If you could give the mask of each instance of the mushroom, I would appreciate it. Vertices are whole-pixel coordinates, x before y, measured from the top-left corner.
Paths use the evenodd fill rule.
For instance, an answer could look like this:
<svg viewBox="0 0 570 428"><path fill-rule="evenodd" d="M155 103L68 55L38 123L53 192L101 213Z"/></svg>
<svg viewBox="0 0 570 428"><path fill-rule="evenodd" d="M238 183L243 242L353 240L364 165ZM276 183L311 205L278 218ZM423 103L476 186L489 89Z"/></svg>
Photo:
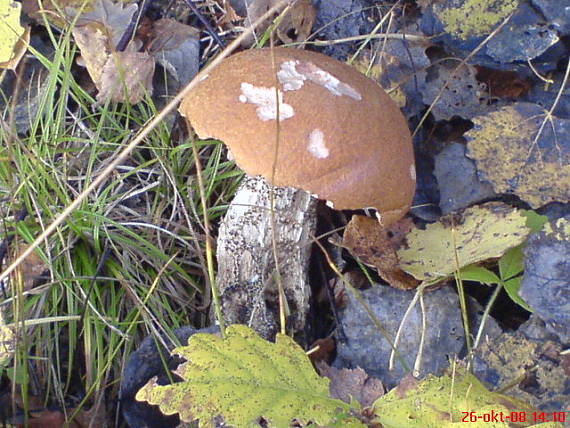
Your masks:
<svg viewBox="0 0 570 428"><path fill-rule="evenodd" d="M271 185L276 186L275 218L288 215L286 223L276 225L279 239L290 233L290 243L303 238L309 239L311 232L304 229L290 230L296 222L315 223L314 204L308 194L324 200L336 210L374 208L380 221L387 225L398 220L409 210L415 189L415 167L410 133L405 119L396 105L380 86L350 66L322 54L283 47L248 50L229 57L201 81L183 101L180 110L200 138L217 138L227 145L239 167L250 176L238 191L221 227L218 239L218 283L222 297L224 316L228 322L246 322L268 337L276 326L266 329L255 327L254 318L264 312L256 302L276 295L271 287L273 267L251 266L261 263L270 263L271 257L256 258L256 241L271 254L271 233L261 229L270 227L269 196L255 197L257 191L271 192ZM308 287L304 286L300 303L296 304L296 326L301 327L308 304ZM258 226L248 224L246 209L259 203L266 206L255 214ZM308 256L308 245L301 249L298 241L298 257L287 247L285 256L299 261ZM248 285L264 297L255 299L243 296ZM239 314L232 318L225 314L237 303ZM260 323L276 324L274 316L268 313ZM307 281L305 272L294 276L294 281ZM279 125L278 153L275 158L277 121ZM226 230L231 219L237 225L230 231ZM284 279L284 288L297 287ZM231 298L223 295L231 289Z"/></svg>

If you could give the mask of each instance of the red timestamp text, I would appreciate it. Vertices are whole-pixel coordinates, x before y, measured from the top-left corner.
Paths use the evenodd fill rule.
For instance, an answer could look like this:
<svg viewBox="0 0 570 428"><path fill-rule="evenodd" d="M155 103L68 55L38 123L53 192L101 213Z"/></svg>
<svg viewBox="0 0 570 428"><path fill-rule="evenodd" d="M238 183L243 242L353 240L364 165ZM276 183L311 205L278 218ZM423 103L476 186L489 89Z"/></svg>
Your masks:
<svg viewBox="0 0 570 428"><path fill-rule="evenodd" d="M466 412L462 412L462 417L461 422L487 422L491 423L496 422L531 422L535 423L540 422L557 422L564 423L568 420L570 420L570 416L565 411L557 412L537 412L513 411L509 412L492 410L485 412L478 412L474 411Z"/></svg>

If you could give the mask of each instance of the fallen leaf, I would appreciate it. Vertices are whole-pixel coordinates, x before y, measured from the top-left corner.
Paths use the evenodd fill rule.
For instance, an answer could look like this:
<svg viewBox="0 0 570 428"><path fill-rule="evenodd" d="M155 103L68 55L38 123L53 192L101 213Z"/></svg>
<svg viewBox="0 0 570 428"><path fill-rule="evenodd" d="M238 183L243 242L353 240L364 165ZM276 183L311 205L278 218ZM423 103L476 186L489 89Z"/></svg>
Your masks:
<svg viewBox="0 0 570 428"><path fill-rule="evenodd" d="M131 22L134 14L139 9L136 3L128 4L120 1L114 4L111 0L95 0L91 2L91 10L80 12L71 8L67 8L66 11L73 16L80 13L75 23L75 27L81 27L87 25L95 26L100 29L108 40L109 48L113 49L118 43Z"/></svg>
<svg viewBox="0 0 570 428"><path fill-rule="evenodd" d="M490 182L497 193L514 193L535 208L554 201L565 202L570 201L570 120L547 116L547 112L540 106L528 103L517 103L474 118L475 127L464 135L469 140L467 156L475 160L481 178Z"/></svg>
<svg viewBox="0 0 570 428"><path fill-rule="evenodd" d="M155 63L154 58L144 52L125 52L116 52L109 56L102 70L97 97L97 105L103 104L108 100L115 102L126 102L134 104L142 100L146 94L152 93L152 78L154 73Z"/></svg>
<svg viewBox="0 0 570 428"><path fill-rule="evenodd" d="M21 4L10 0L0 0L0 68L15 68L3 66L2 64L9 65L18 54L18 45L20 42L26 31L20 24Z"/></svg>
<svg viewBox="0 0 570 428"><path fill-rule="evenodd" d="M19 428L63 428L65 425L65 417L63 413L59 411L54 411L45 409L45 410L38 412L34 412L30 418L28 419L26 424L17 424L16 427ZM69 427L75 428L77 427L73 424Z"/></svg>
<svg viewBox="0 0 570 428"><path fill-rule="evenodd" d="M317 14L316 8L313 5L311 0L297 0L291 7L288 14L283 17L277 28L277 36L284 44L305 41L311 33Z"/></svg>
<svg viewBox="0 0 570 428"><path fill-rule="evenodd" d="M95 23L85 25L80 27L78 26L74 27L72 31L74 38L81 52L82 65L86 67L91 78L96 85L100 82L103 69L110 53L108 45L108 38L100 27Z"/></svg>
<svg viewBox="0 0 570 428"><path fill-rule="evenodd" d="M234 324L229 326L223 339L216 335L199 333L190 336L187 346L177 348L172 352L188 360L179 366L176 372L184 381L169 385L159 385L155 376L136 395L137 400L158 405L164 414L179 413L181 421L189 422L199 419L201 425L207 426L213 418L221 415L229 426L253 426L262 416L269 426L285 427L290 425L293 419L302 422L314 421L318 425L330 426L342 418L345 427L365 427L361 423L347 416L350 408L346 403L328 396L328 380L317 375L303 350L289 336L278 334L275 343L265 341L247 326Z"/></svg>
<svg viewBox="0 0 570 428"><path fill-rule="evenodd" d="M270 9L279 3L279 0L242 0L238 1L233 1L232 4L233 8L241 15L245 17L244 24L247 27L251 27L254 22L255 22ZM258 25L254 34L252 34L242 41L242 47L246 47L248 48L254 45L258 39L268 28L272 24L272 19L268 19Z"/></svg>
<svg viewBox="0 0 570 428"><path fill-rule="evenodd" d="M531 81L527 78L522 77L514 71L508 70L501 70L493 69L481 66L476 66L476 77L478 81L484 83L493 97L508 98L518 98L527 95L531 88Z"/></svg>
<svg viewBox="0 0 570 428"><path fill-rule="evenodd" d="M447 61L431 68L428 74L426 87L423 93L423 99L426 104L433 105L431 111L437 120L449 120L454 116L459 116L468 119L487 110L490 99L487 93L485 84L479 82L476 78L476 67L466 64L457 68L457 61Z"/></svg>
<svg viewBox="0 0 570 428"><path fill-rule="evenodd" d="M47 90L51 83L49 77L49 70L43 66L39 60L29 58L26 62L25 67L21 67L14 73L6 73L0 86L0 111L10 111L11 120L14 126L14 130L20 135L25 135L30 128L37 119L39 110L42 105ZM24 85L17 85L18 80L27 83Z"/></svg>
<svg viewBox="0 0 570 428"><path fill-rule="evenodd" d="M423 105L421 93L426 90L426 69L432 65L425 52L428 47L427 43L408 43L404 40L389 40L383 41L382 50L372 49L362 50L352 64L358 70L380 84L390 96L401 108L418 109ZM416 35L412 30L409 34ZM407 30L402 30L407 34Z"/></svg>
<svg viewBox="0 0 570 428"><path fill-rule="evenodd" d="M473 360L474 374L492 388L501 388L509 384L509 394L534 406L546 409L563 409L559 406L563 403L568 403L568 377L570 373L566 364L570 363L569 356L562 353L563 348L561 344L547 339L543 333L535 334L543 330L534 326L527 329L522 325L526 332L505 333L482 341L474 351ZM529 339L523 334L529 334L537 338Z"/></svg>
<svg viewBox="0 0 570 428"><path fill-rule="evenodd" d="M27 51L27 49L29 44L31 31L29 27L26 27L24 34L20 38L14 47L13 51L13 55L11 59L5 62L0 62L0 68L15 70L16 68Z"/></svg>
<svg viewBox="0 0 570 428"><path fill-rule="evenodd" d="M553 26L551 27L557 28L561 35L570 33L570 9L566 7L567 5L567 0L532 0L531 2L533 7L537 8L542 14L547 22Z"/></svg>
<svg viewBox="0 0 570 428"><path fill-rule="evenodd" d="M515 10L518 4L518 0L453 0L440 2L424 1L424 4L432 5L434 13L441 21L444 27L446 32L451 34L461 39L466 40L475 37L481 37L489 34L505 19Z"/></svg>
<svg viewBox="0 0 570 428"><path fill-rule="evenodd" d="M536 409L524 402L508 396L489 391L477 378L461 367L457 367L453 372L440 377L430 375L420 381L411 378L406 378L402 381L404 385L393 389L387 394L381 397L374 403L375 421L386 427L453 427L461 425L465 420L465 413L473 412L478 415L502 412L507 415L517 412L526 412L526 421L532 420L532 413ZM505 422L489 425L497 428L507 428L511 426ZM410 423L402 425L402 421L407 421Z"/></svg>
<svg viewBox="0 0 570 428"><path fill-rule="evenodd" d="M15 351L15 336L14 332L11 328L6 326L2 312L0 310L0 369L4 368L11 360L14 355Z"/></svg>
<svg viewBox="0 0 570 428"><path fill-rule="evenodd" d="M92 10L80 14L72 31L81 52L83 64L87 67L88 72L98 90L96 105L100 105L109 100L115 102L126 102L134 104L142 100L146 93L152 93L152 80L155 62L153 58L147 52L138 52L142 43L137 39L131 40L124 51L116 52L115 48L131 21L138 7L135 3L125 6L121 3L114 3L109 0L98 0L92 4ZM68 12L73 15L80 12L69 8Z"/></svg>
<svg viewBox="0 0 570 428"><path fill-rule="evenodd" d="M105 399L100 400L94 400L99 404L94 404L87 410L84 408L69 409L66 414L71 414L76 412L73 422L76 426L76 428L82 428L105 427L109 418L108 410L105 404Z"/></svg>
<svg viewBox="0 0 570 428"><path fill-rule="evenodd" d="M478 176L476 166L474 161L466 157L466 148L464 144L454 142L447 146L439 153L434 158L435 162L433 174L437 181L440 195L439 204L442 214L446 215L452 212L460 210L479 202L490 199L496 196L490 184L486 181L482 181Z"/></svg>
<svg viewBox="0 0 570 428"><path fill-rule="evenodd" d="M463 267L489 259L499 257L509 249L522 243L530 232L530 228L526 226L526 218L520 211L505 204L495 202L491 202L479 206L468 208L460 214L452 214L443 217L436 223L428 224L424 230L417 228L407 235L407 247L396 251L400 261L400 268L412 275L417 279L429 281L446 278Z"/></svg>
<svg viewBox="0 0 570 428"><path fill-rule="evenodd" d="M320 361L317 366L320 374L330 379L329 391L331 396L350 404L354 400L358 401L362 407L369 407L380 397L386 392L383 383L378 379L367 374L362 368L358 367L354 369L338 369Z"/></svg>
<svg viewBox="0 0 570 428"><path fill-rule="evenodd" d="M321 338L312 343L310 348L312 352L308 354L308 355L314 365L319 362L333 361L332 360L336 350L336 344L334 339L330 337Z"/></svg>
<svg viewBox="0 0 570 428"><path fill-rule="evenodd" d="M22 0L22 9L24 13L41 25L45 25L46 20L49 24L61 29L66 27L71 22L72 16L75 16L77 10L87 11L92 10L92 0L44 0L40 1L36 0Z"/></svg>
<svg viewBox="0 0 570 428"><path fill-rule="evenodd" d="M180 23L172 19L164 18L156 21L153 26L154 32L154 38L151 42L148 49L150 54L154 56L159 63L176 79L181 86L185 85L198 73L199 65L199 30L191 26Z"/></svg>
<svg viewBox="0 0 570 428"><path fill-rule="evenodd" d="M19 277L23 284L24 290L30 290L36 284L42 274L49 268L37 252L34 251L19 265L15 272L15 276ZM14 259L28 248L28 245L19 243L17 247L17 254L13 257Z"/></svg>
<svg viewBox="0 0 570 428"><path fill-rule="evenodd" d="M403 271L399 266L399 261L395 249L398 246L392 242L390 229L384 228L376 219L364 216L354 215L345 229L342 245L363 262L376 268L380 276L392 286L401 289L409 289L414 288L420 283Z"/></svg>

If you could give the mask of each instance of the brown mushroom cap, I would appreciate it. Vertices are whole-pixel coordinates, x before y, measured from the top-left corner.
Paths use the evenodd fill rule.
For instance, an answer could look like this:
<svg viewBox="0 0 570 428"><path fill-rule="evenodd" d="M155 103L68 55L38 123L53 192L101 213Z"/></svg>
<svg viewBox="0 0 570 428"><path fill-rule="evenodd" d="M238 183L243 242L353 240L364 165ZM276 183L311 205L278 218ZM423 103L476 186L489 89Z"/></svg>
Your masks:
<svg viewBox="0 0 570 428"><path fill-rule="evenodd" d="M390 223L400 218L409 210L415 189L415 167L410 133L405 119L397 106L381 87L350 66L321 54L289 48L274 48L273 53L268 49L257 49L241 52L226 59L183 100L180 110L200 137L221 139L229 147L238 165L249 175L262 175L275 185L300 188L332 203L335 209L377 208L385 223ZM279 91L279 147L274 177L271 181L275 153L277 121L276 85Z"/></svg>

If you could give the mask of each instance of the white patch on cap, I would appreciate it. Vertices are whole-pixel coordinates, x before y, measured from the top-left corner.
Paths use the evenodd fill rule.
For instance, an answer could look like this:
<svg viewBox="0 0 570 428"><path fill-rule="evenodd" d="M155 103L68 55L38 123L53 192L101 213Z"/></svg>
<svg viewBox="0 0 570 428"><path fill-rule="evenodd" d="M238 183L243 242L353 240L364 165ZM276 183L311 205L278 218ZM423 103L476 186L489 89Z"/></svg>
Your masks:
<svg viewBox="0 0 570 428"><path fill-rule="evenodd" d="M295 60L289 60L291 61L286 61L281 64L281 67L277 74L278 80L283 86L283 91L291 91L300 89L304 85L304 81L307 80L305 76L297 72L296 65L300 62Z"/></svg>
<svg viewBox="0 0 570 428"><path fill-rule="evenodd" d="M257 106L256 112L259 118L263 121L276 120L277 116L276 91L274 87L267 88L263 87L257 87L249 83L242 82L240 87L241 89L241 93L238 100L242 103L250 103ZM277 96L279 104L279 120L282 121L294 116L294 110L292 106L283 102L283 95L281 91L277 91Z"/></svg>
<svg viewBox="0 0 570 428"><path fill-rule="evenodd" d="M319 129L314 129L309 136L309 143L307 148L310 153L315 157L321 159L326 158L330 155L329 149L325 146L324 136L323 132Z"/></svg>
<svg viewBox="0 0 570 428"><path fill-rule="evenodd" d="M304 84L306 79L326 89L336 96L341 96L345 95L356 100L362 100L361 94L349 85L341 81L329 73L310 62L303 62L296 60L282 62L280 70L277 74L278 79L283 86L283 91L299 90Z"/></svg>
<svg viewBox="0 0 570 428"><path fill-rule="evenodd" d="M410 175L413 181L416 181L416 174L415 165L413 164L411 165L410 166L410 171L409 169Z"/></svg>
<svg viewBox="0 0 570 428"><path fill-rule="evenodd" d="M325 203L329 208L334 209L334 203L331 201L327 200L326 202L325 200Z"/></svg>

